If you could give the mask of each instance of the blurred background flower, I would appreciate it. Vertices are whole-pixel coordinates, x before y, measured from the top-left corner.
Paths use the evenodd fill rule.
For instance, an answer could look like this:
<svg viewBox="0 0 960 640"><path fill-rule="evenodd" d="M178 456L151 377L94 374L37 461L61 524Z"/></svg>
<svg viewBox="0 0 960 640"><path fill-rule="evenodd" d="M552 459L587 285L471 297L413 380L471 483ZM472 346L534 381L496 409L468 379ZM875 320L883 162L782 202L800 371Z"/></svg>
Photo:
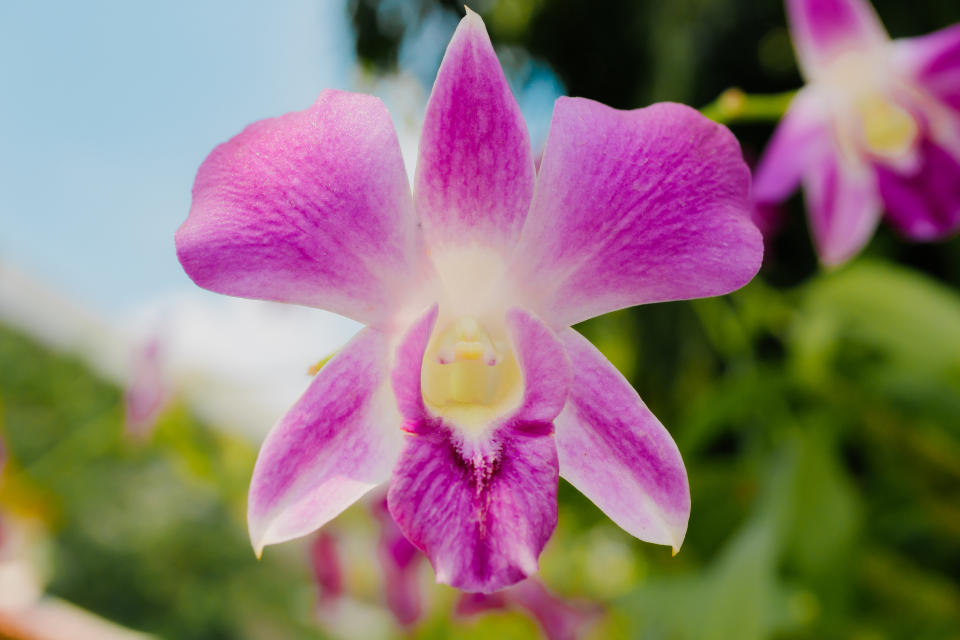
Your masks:
<svg viewBox="0 0 960 640"><path fill-rule="evenodd" d="M872 235L885 208L890 223L907 237L921 242L948 238L960 225L960 104L954 95L960 76L960 25L917 38L891 40L867 0L788 0L791 36L807 85L796 95L765 152L754 179L754 197L762 210L783 200L803 182L812 237L823 264L838 265L856 254Z"/></svg>
<svg viewBox="0 0 960 640"><path fill-rule="evenodd" d="M81 3L5 3L0 8L2 146L0 191L0 428L8 456L0 489L0 509L28 522L40 549L36 591L106 621L162 638L537 637L537 621L518 606L463 617L455 613L459 595L419 572L423 611L413 626L401 627L389 608L377 547L380 532L366 505L349 509L335 525L343 593L336 614L318 610L309 543L268 550L261 563L252 558L243 522L246 491L258 441L309 383L309 369L352 335L355 326L320 311L293 309L289 318L266 303L218 300L194 289L177 265L171 237L187 211L194 172L208 151L253 120L304 108L327 86L385 95L410 170L429 84L462 10L455 2L383 0L134 4L101 0ZM601 606L599 617L579 632L594 638L956 638L960 630L960 239L914 245L881 226L859 257L835 273L821 274L805 225L801 198L793 197L779 210L764 269L751 286L724 299L662 304L613 314L578 327L624 372L675 438L688 468L693 502L689 531L681 554L644 546L621 532L571 487L561 482L559 528L542 556L542 582L559 598ZM626 109L663 99L704 105L732 85L753 93L787 91L801 87L781 4L738 0L482 0L470 5L483 16L539 148L556 95L581 95ZM124 394L139 352L154 339L167 399L146 439L126 437ZM919 36L960 21L960 5L934 0L876 0L875 9L893 38ZM734 125L748 158L756 158L774 129L772 121ZM22 593L0 586L0 600Z"/></svg>

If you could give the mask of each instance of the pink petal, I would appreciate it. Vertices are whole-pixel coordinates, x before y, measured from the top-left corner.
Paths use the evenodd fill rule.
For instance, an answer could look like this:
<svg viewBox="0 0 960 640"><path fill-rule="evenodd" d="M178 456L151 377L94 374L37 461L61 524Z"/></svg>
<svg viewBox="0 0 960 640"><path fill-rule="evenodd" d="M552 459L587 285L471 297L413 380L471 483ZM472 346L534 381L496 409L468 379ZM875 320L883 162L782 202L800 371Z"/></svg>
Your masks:
<svg viewBox="0 0 960 640"><path fill-rule="evenodd" d="M422 614L421 589L418 580L418 570L423 557L419 550L409 542L395 522L388 509L386 494L372 502L372 510L381 527L378 548L378 553L383 573L387 605L401 625L408 626L414 624Z"/></svg>
<svg viewBox="0 0 960 640"><path fill-rule="evenodd" d="M920 145L920 165L910 174L902 174L892 168L879 164L875 166L881 196L887 211L888 220L905 235L917 240L935 240L953 233L960 225L960 163L951 153L926 138Z"/></svg>
<svg viewBox="0 0 960 640"><path fill-rule="evenodd" d="M506 595L509 589L515 588L517 584L512 587L491 593L475 593L465 592L461 593L453 613L458 616L471 616L480 613L494 610L507 609L509 605Z"/></svg>
<svg viewBox="0 0 960 640"><path fill-rule="evenodd" d="M820 259L825 265L836 265L844 262L861 250L871 237L879 220L881 211L875 179L870 169L849 166L833 152L824 152L805 178L805 191L811 231Z"/></svg>
<svg viewBox="0 0 960 640"><path fill-rule="evenodd" d="M460 23L449 45L438 73L426 111L415 180L416 207L431 245L472 243L478 240L498 247L511 247L517 237L530 204L534 187L535 171L528 131L518 105L509 88L481 18L467 8L467 15Z"/></svg>
<svg viewBox="0 0 960 640"><path fill-rule="evenodd" d="M960 23L947 28L922 37L896 40L895 44L897 58L905 62L910 73L927 91L956 110L960 112Z"/></svg>
<svg viewBox="0 0 960 640"><path fill-rule="evenodd" d="M514 310L506 318L526 386L520 409L491 428L488 434L456 433L439 418L423 412L416 418L417 402L406 398L420 393L416 386L424 354L433 320L431 311L411 330L399 349L395 366L409 369L408 376L394 371L394 387L406 418L409 436L391 481L388 499L391 514L409 540L428 555L439 581L466 591L491 592L514 583L537 570L537 558L556 525L557 460L550 422L562 408L569 382L569 366L562 347L549 328L525 312ZM409 354L419 354L418 360L410 360Z"/></svg>
<svg viewBox="0 0 960 640"><path fill-rule="evenodd" d="M595 620L599 613L598 607L567 601L549 592L539 581L528 579L516 585L509 590L507 598L528 611L535 617L549 640L576 640L586 628Z"/></svg>
<svg viewBox="0 0 960 640"><path fill-rule="evenodd" d="M310 547L310 562L318 592L318 603L322 607L335 603L343 593L343 575L337 538L326 531L321 531L314 539Z"/></svg>
<svg viewBox="0 0 960 640"><path fill-rule="evenodd" d="M163 372L160 339L153 337L135 349L131 379L124 393L125 421L125 429L127 434L136 439L147 438L153 430L160 415L170 399L170 392L165 381Z"/></svg>
<svg viewBox="0 0 960 640"><path fill-rule="evenodd" d="M846 53L878 51L888 40L888 36L873 8L866 0L787 0L786 5L791 35L802 70L808 78L818 75L831 61Z"/></svg>
<svg viewBox="0 0 960 640"><path fill-rule="evenodd" d="M592 501L625 531L642 540L671 546L676 553L684 538L690 511L690 495L686 472L678 448L665 428L647 408L629 383L590 342L570 328L560 335L570 357L574 373L567 405L555 421L557 446L562 476Z"/></svg>
<svg viewBox="0 0 960 640"><path fill-rule="evenodd" d="M516 412L504 422L517 428L533 425L547 426L562 410L566 401L571 381L571 369L569 359L556 335L543 323L531 314L518 309L511 309L507 314L507 325L513 341L517 359L523 375L525 387L523 400Z"/></svg>
<svg viewBox="0 0 960 640"><path fill-rule="evenodd" d="M529 305L555 327L566 326L616 309L644 303L719 295L746 285L760 267L763 249L761 236L750 220L749 173L734 135L687 106L666 103L630 111L620 111L586 99L561 98L557 101L541 167L534 201L516 253L517 282L528 283Z"/></svg>
<svg viewBox="0 0 960 640"><path fill-rule="evenodd" d="M265 546L305 535L325 524L375 486L387 480L401 447L399 424L386 384L388 352L386 334L369 328L362 331L322 368L305 393L268 435L259 453L251 482L248 507L248 522L251 539L258 555Z"/></svg>
<svg viewBox="0 0 960 640"><path fill-rule="evenodd" d="M405 421L404 430L411 432L415 425L421 421L426 413L421 388L421 374L424 352L434 327L438 313L438 305L433 305L408 329L397 348L391 374L391 380L398 408Z"/></svg>
<svg viewBox="0 0 960 640"><path fill-rule="evenodd" d="M830 141L829 123L810 92L802 90L793 101L778 126L764 152L754 174L753 187L753 200L759 204L769 204L781 202L797 189L804 173Z"/></svg>
<svg viewBox="0 0 960 640"><path fill-rule="evenodd" d="M384 318L419 271L420 240L397 138L387 111L378 98L328 89L306 110L255 123L211 153L197 172L190 215L176 234L177 254L186 272L198 285L224 294L322 307L369 324Z"/></svg>
<svg viewBox="0 0 960 640"><path fill-rule="evenodd" d="M518 607L526 610L536 619L549 640L573 640L580 637L585 628L598 617L599 608L582 603L568 601L553 594L538 581L531 578L497 593L489 594L466 593L461 595L454 612L459 616L468 616L486 611Z"/></svg>

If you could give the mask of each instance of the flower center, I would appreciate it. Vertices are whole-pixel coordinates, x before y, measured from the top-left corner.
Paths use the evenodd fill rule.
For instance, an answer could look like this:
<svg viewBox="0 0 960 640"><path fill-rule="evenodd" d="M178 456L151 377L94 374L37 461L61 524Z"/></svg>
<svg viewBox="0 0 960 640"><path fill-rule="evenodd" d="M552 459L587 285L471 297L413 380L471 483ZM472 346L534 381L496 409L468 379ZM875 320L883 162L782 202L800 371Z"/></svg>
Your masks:
<svg viewBox="0 0 960 640"><path fill-rule="evenodd" d="M862 125L863 139L868 150L879 156L891 158L901 157L911 149L918 135L918 125L909 112L880 94L874 94L860 101L858 109Z"/></svg>
<svg viewBox="0 0 960 640"><path fill-rule="evenodd" d="M434 333L426 350L421 376L422 391L425 402L436 412L452 417L455 422L473 422L482 423L504 412L518 400L523 386L520 370L504 332L501 336L492 336L473 316L461 316Z"/></svg>
<svg viewBox="0 0 960 640"><path fill-rule="evenodd" d="M841 129L851 152L857 147L883 159L892 160L901 159L911 151L919 134L919 126L914 116L890 97L896 92L902 94L905 84L883 64L883 55L875 51L848 53L840 56L824 70L822 86L834 112L841 115Z"/></svg>

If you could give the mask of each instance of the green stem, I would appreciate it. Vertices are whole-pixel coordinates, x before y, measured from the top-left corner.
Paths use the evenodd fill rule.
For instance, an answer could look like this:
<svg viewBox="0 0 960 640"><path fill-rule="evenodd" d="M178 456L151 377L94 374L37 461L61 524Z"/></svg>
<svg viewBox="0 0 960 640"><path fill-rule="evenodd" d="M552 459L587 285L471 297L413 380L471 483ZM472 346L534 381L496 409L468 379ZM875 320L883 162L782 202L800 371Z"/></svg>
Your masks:
<svg viewBox="0 0 960 640"><path fill-rule="evenodd" d="M781 120L797 91L792 91L774 94L758 94L750 95L737 88L730 88L723 92L711 103L702 108L701 112L710 119L722 124L729 124L749 122L756 123L774 123Z"/></svg>

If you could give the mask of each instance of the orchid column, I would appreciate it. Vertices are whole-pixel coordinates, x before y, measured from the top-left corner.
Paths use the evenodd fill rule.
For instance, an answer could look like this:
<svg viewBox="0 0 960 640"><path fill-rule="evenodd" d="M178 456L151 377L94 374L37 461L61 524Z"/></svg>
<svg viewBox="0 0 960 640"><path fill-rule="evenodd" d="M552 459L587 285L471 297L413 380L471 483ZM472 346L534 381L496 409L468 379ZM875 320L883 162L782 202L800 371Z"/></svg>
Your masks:
<svg viewBox="0 0 960 640"><path fill-rule="evenodd" d="M663 104L632 111L618 111L586 99L558 99L539 174L535 169L527 130L479 16L468 11L448 47L428 104L412 198L390 117L376 97L326 90L311 108L253 125L212 153L198 171L190 215L176 235L179 260L197 284L220 293L317 306L369 324L322 369L304 395L276 425L262 447L251 483L248 518L255 549L305 535L326 523L372 488L389 482L388 509L406 536L429 557L439 580L468 591L491 592L530 576L556 523L558 475L562 475L627 531L642 539L680 549L691 505L686 475L676 444L628 383L592 345L569 327L590 317L637 304L724 294L749 282L761 264L762 239L749 219L749 174L731 132L683 105Z"/></svg>

